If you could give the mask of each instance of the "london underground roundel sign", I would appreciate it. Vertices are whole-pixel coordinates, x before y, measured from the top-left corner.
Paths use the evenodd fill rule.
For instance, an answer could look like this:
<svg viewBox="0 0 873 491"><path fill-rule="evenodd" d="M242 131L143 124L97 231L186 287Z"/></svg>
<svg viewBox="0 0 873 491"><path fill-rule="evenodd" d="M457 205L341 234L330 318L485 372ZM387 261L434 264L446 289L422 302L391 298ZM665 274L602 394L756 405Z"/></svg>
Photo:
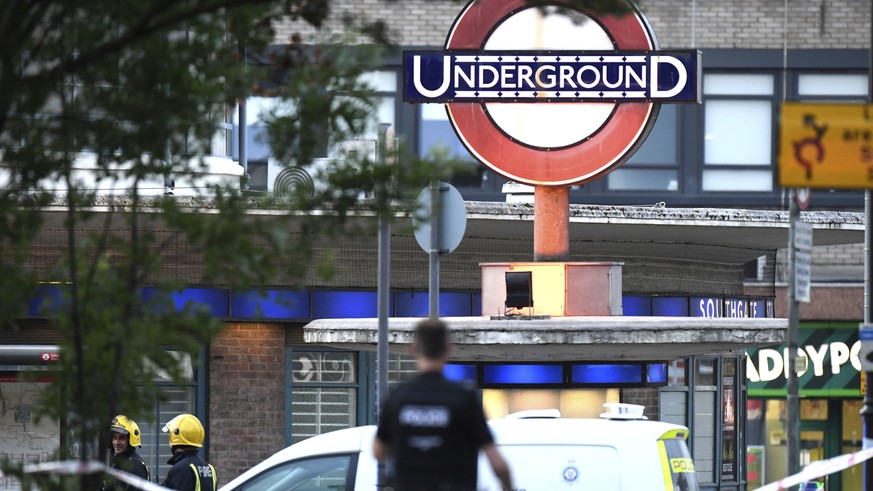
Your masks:
<svg viewBox="0 0 873 491"><path fill-rule="evenodd" d="M620 17L573 10L568 0L540 3L527 0L472 0L458 16L447 37L445 52L404 52L404 99L411 102L445 102L450 122L463 144L479 161L513 181L542 186L564 186L598 179L624 162L644 140L655 121L660 102L699 102L700 52L660 52L650 27L636 8Z"/></svg>

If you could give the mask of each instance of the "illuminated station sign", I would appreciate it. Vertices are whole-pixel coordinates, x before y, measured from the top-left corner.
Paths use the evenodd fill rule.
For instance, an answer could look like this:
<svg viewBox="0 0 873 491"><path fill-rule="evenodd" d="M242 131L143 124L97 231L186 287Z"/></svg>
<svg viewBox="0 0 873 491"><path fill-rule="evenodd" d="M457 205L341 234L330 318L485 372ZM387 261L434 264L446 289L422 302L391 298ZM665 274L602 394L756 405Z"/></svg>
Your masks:
<svg viewBox="0 0 873 491"><path fill-rule="evenodd" d="M404 101L415 103L444 103L450 122L461 142L476 159L510 180L536 186L568 186L598 179L622 164L642 143L654 124L661 103L700 103L701 92L701 56L699 51L658 51L657 41L646 19L633 5L625 15L605 15L577 9L569 0L542 2L526 0L477 0L469 2L454 22L442 51L404 51Z"/></svg>
<svg viewBox="0 0 873 491"><path fill-rule="evenodd" d="M699 66L699 52L646 53L560 52L482 52L404 52L405 81L405 100L424 103L445 102L617 102L628 101L699 102L699 92L689 82L689 73L695 74Z"/></svg>

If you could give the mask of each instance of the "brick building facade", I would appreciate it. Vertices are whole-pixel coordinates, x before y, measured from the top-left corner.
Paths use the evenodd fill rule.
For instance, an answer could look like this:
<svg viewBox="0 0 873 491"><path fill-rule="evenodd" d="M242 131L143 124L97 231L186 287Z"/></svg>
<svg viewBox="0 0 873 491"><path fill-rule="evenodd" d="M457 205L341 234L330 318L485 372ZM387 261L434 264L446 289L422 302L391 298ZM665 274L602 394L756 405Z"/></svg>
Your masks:
<svg viewBox="0 0 873 491"><path fill-rule="evenodd" d="M721 49L782 49L785 45L785 22L788 21L787 45L788 49L862 49L870 45L870 4L864 0L803 0L799 1L767 0L727 0L719 2L687 0L640 0L639 5L653 27L662 49L714 48ZM443 46L448 29L463 6L463 2L416 0L391 1L381 0L343 0L332 2L332 10L338 18L344 14L384 20L395 37L395 42L402 46ZM276 43L286 43L292 33L298 32L299 26L287 21L276 26ZM339 26L336 22L328 26L338 30Z"/></svg>

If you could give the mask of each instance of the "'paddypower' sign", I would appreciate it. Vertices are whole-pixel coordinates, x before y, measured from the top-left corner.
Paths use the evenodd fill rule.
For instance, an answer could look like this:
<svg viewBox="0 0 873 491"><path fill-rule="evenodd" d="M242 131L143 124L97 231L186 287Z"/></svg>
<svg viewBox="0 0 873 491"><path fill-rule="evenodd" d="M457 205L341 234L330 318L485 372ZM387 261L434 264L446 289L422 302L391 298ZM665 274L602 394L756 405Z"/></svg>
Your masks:
<svg viewBox="0 0 873 491"><path fill-rule="evenodd" d="M404 101L416 103L444 103L451 123L458 137L475 158L509 179L530 185L565 186L595 180L621 165L642 143L654 124L661 103L700 103L701 59L699 51L658 51L657 41L647 21L635 7L620 17L575 9L569 0L544 1L520 0L471 0L455 20L442 51L409 51L404 53Z"/></svg>

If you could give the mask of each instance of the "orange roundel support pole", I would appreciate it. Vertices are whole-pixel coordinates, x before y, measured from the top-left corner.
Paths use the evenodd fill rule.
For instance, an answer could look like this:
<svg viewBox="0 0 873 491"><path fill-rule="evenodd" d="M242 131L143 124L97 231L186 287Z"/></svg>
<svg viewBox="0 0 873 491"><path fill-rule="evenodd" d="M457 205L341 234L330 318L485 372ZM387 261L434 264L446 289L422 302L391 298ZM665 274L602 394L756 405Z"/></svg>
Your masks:
<svg viewBox="0 0 873 491"><path fill-rule="evenodd" d="M534 260L538 262L546 262L567 261L569 257L569 186L553 187L535 186L534 201Z"/></svg>

